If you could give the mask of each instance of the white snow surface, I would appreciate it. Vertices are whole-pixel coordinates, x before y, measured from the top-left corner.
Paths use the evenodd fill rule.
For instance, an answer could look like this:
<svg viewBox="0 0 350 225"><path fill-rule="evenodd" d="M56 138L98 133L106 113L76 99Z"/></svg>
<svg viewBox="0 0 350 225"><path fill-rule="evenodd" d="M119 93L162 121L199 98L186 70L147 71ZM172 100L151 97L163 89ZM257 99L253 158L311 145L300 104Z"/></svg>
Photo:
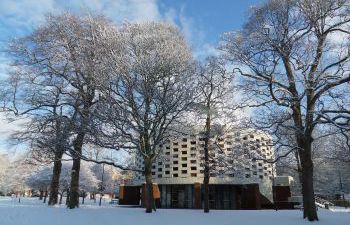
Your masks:
<svg viewBox="0 0 350 225"><path fill-rule="evenodd" d="M311 223L302 219L302 212L299 210L281 210L277 211L271 210L211 210L209 214L205 214L200 210L174 209L158 209L156 213L146 214L142 208L121 207L110 205L105 200L102 207L90 200L86 200L86 204L80 206L80 208L71 210L61 206L49 207L36 198L23 198L19 204L14 198L2 197L0 200L0 225L101 225L175 225L253 225L257 224L262 225L297 225L302 224L333 225L348 225L350 220L350 213L346 212L334 212L323 209L318 210L320 222Z"/></svg>

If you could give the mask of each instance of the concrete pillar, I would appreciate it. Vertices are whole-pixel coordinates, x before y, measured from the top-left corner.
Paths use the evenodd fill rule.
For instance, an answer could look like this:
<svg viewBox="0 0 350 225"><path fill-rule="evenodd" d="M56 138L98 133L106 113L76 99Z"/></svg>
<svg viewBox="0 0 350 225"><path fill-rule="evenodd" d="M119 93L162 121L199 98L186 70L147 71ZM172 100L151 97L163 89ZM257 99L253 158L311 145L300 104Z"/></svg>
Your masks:
<svg viewBox="0 0 350 225"><path fill-rule="evenodd" d="M202 208L201 197L201 184L199 183L194 183L194 208L196 209L200 209Z"/></svg>

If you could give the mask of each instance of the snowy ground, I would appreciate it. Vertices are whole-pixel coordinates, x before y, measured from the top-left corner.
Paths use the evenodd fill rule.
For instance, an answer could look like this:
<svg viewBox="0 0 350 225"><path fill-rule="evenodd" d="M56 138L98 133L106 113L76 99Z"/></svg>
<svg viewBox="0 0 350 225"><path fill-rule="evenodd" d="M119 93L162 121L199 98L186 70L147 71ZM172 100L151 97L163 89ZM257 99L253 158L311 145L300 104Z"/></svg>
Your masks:
<svg viewBox="0 0 350 225"><path fill-rule="evenodd" d="M155 213L149 214L145 214L143 209L139 208L133 208L121 207L110 205L106 202L100 207L88 199L87 204L83 205L78 209L71 210L67 209L63 206L59 207L48 207L36 198L23 198L21 204L9 198L0 198L0 225L96 225L100 224L105 225L185 225L236 225L251 225L255 224L264 225L288 225L311 224L301 218L301 211L297 210L282 210L278 211L268 210L258 210L254 211L244 210L229 210L225 211L217 210L212 210L209 214L205 214L200 210L188 210L160 209ZM319 211L320 221L316 224L321 225L342 225L349 224L350 216L350 212L337 212L321 209Z"/></svg>

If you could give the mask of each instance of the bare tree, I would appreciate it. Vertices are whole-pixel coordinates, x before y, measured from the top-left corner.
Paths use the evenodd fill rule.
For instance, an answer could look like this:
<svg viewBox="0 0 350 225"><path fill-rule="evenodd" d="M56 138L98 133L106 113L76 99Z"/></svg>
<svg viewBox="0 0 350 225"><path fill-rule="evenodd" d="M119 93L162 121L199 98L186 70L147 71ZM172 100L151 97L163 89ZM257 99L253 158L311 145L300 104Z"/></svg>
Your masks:
<svg viewBox="0 0 350 225"><path fill-rule="evenodd" d="M46 23L39 27L31 34L13 45L15 53L22 54L22 57L17 60L17 62L28 65L32 72L40 72L42 79L50 79L51 83L57 85L62 83L62 88L59 89L59 99L64 109L56 108L60 111L67 115L72 126L72 133L69 153L73 158L72 173L69 208L74 208L79 206L79 182L80 160L83 145L87 135L93 136L94 129L91 130L93 109L98 100L98 89L103 79L105 71L105 49L106 44L109 40L113 40L114 28L106 19L101 16L95 15L77 16L67 13L46 17Z"/></svg>
<svg viewBox="0 0 350 225"><path fill-rule="evenodd" d="M232 106L233 99L232 78L225 68L223 61L216 57L213 56L208 58L198 69L198 79L196 87L197 90L195 99L195 103L193 108L195 112L196 123L203 121L204 127L201 131L204 141L204 177L203 181L204 191L204 212L209 212L209 184L210 174L215 173L215 164L217 164L217 158L211 157L222 150L218 143L224 135L225 131L230 130L234 116L234 110ZM221 124L226 124L223 126L219 125ZM222 162L226 160L218 160Z"/></svg>
<svg viewBox="0 0 350 225"><path fill-rule="evenodd" d="M303 201L304 205L304 217L311 221L318 220L314 197L312 149L313 133L316 126L322 123L326 110L339 110L340 102L344 97L342 90L346 87L350 79L348 68L349 62L348 39L349 33L348 26L350 21L349 10L349 1L343 0L299 0L295 1L283 0L271 0L261 6L253 8L248 20L241 31L228 33L224 35L221 49L225 52L228 59L241 65L235 68L234 72L240 75L245 81L241 88L249 97L246 101L247 105L252 105L264 107L270 112L264 125L272 127L277 124L281 125L286 121L292 121L292 125L288 126L294 133L298 155L300 159ZM283 112L284 120L274 120L273 111Z"/></svg>
<svg viewBox="0 0 350 225"><path fill-rule="evenodd" d="M154 205L152 186L152 163L160 153L158 146L163 144L169 135L171 126L180 118L191 98L191 70L192 64L191 53L180 31L172 25L164 23L150 22L146 23L126 24L120 32L120 36L109 54L111 74L109 84L103 93L106 104L99 109L104 117L105 129L99 133L110 140L114 138L114 142L110 143L112 148L139 152L143 157L145 166L144 173L146 180L146 193L145 202L147 213L151 213Z"/></svg>
<svg viewBox="0 0 350 225"><path fill-rule="evenodd" d="M58 189L58 183L60 174L61 160L64 153L67 149L68 138L70 134L67 119L69 112L63 112L64 105L66 100L62 93L66 83L62 79L54 78L54 73L45 65L38 63L36 56L41 55L44 49L31 49L34 36L27 37L14 40L9 44L8 53L12 60L12 66L8 78L2 84L1 99L3 103L2 110L8 113L9 118L13 119L24 120L21 124L23 128L12 135L11 139L18 143L25 143L29 145L32 157L43 163L54 162L51 190L49 205L53 205L57 203Z"/></svg>

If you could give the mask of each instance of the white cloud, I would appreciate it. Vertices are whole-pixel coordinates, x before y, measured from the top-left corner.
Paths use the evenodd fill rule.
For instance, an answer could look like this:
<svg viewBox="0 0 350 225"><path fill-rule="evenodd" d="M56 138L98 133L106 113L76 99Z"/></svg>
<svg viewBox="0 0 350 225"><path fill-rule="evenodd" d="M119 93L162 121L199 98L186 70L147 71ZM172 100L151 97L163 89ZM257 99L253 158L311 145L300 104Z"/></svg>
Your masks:
<svg viewBox="0 0 350 225"><path fill-rule="evenodd" d="M74 11L79 11L90 10L95 12L104 14L111 19L117 22L120 22L126 19L133 21L160 20L161 16L156 0L101 0L81 0L77 1L73 1L66 5L62 4L59 4L62 9Z"/></svg>
<svg viewBox="0 0 350 225"><path fill-rule="evenodd" d="M184 35L195 51L195 57L212 54L215 48L206 43L204 30L192 17L188 17L185 13L185 4L178 10L171 8L163 8L160 11L160 2L157 0L76 0L72 1L66 0L0 0L0 29L0 46L2 41L5 41L9 38L23 35L29 32L40 23L44 21L45 14L50 13L56 13L65 10L76 12L90 11L100 13L105 15L109 18L116 22L123 22L124 20L133 21L157 21L162 20L178 24Z"/></svg>
<svg viewBox="0 0 350 225"><path fill-rule="evenodd" d="M42 21L44 14L48 12L53 12L57 9L53 0L38 0L34 1L26 0L19 0L15 1L11 0L1 0L0 7L0 20L2 25L0 28L2 34L1 36L13 37L15 35L19 35L31 29L35 26Z"/></svg>
<svg viewBox="0 0 350 225"><path fill-rule="evenodd" d="M187 16L185 13L185 11L186 5L182 6L179 13L178 12L179 19L179 23L180 27L186 38L189 42L193 49L194 55L195 58L201 60L210 55L217 55L218 53L217 49L216 48L213 44L208 43L206 39L206 32L204 28L192 18Z"/></svg>
<svg viewBox="0 0 350 225"><path fill-rule="evenodd" d="M8 38L15 36L22 35L32 29L43 21L45 14L50 13L55 13L64 10L79 12L86 10L104 14L115 21L122 21L126 19L132 21L160 20L162 17L156 0L77 0L73 1L47 0L0 0L0 20L2 25L0 28L1 33L0 36L1 39Z"/></svg>

